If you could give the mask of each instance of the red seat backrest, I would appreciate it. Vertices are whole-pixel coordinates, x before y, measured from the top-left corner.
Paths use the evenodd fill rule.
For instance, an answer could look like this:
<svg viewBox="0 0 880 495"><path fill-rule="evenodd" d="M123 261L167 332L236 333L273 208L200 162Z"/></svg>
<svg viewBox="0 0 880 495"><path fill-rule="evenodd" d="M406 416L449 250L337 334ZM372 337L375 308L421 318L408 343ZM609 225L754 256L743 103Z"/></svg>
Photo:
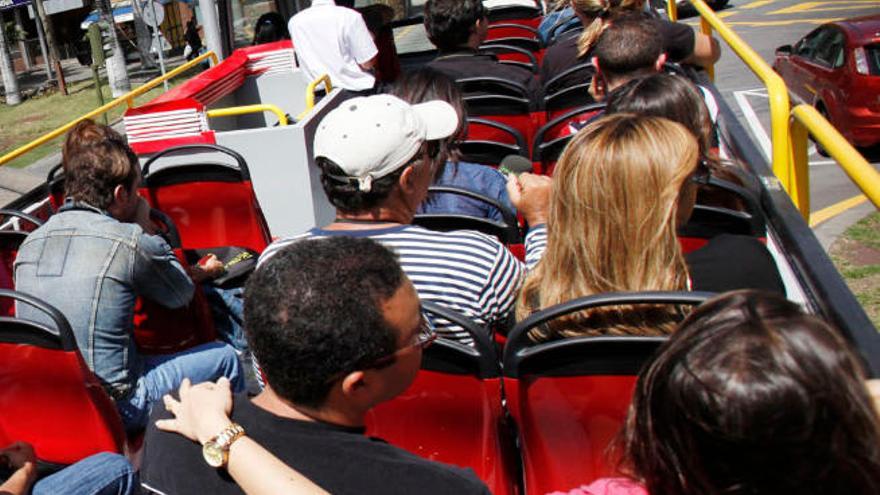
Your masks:
<svg viewBox="0 0 880 495"><path fill-rule="evenodd" d="M260 252L271 242L266 224L258 205L250 181L232 182L194 181L183 183L142 188L141 193L148 201L152 207L162 211L169 215L179 230L182 246L186 249L201 249L222 246L241 246Z"/></svg>
<svg viewBox="0 0 880 495"><path fill-rule="evenodd" d="M524 470L525 494L544 494L555 491L567 491L601 477L616 475L615 460L608 456L608 447L624 422L631 398L636 376L610 376L532 377L517 380L505 378L505 389L508 393L508 407L519 428Z"/></svg>
<svg viewBox="0 0 880 495"><path fill-rule="evenodd" d="M529 338L529 331L565 315L598 307L646 304L696 305L707 299L712 294L692 292L642 292L638 293L609 293L580 298L534 312L520 322L509 332L503 358L504 384L509 411L518 428L526 494L544 494L558 490L566 492L601 477L614 476L617 462L608 455L608 447L624 422L637 375L665 341L665 337L621 336L579 336L535 344Z"/></svg>
<svg viewBox="0 0 880 495"><path fill-rule="evenodd" d="M209 304L201 288L197 286L192 299L186 306L179 308L167 308L150 300L141 297L137 297L134 312L134 335L139 349L146 354L166 354L179 352L197 345L214 341L217 337ZM188 263L179 249L174 252L183 264Z"/></svg>
<svg viewBox="0 0 880 495"><path fill-rule="evenodd" d="M605 105L598 103L570 110L563 114L558 116L542 125L535 133L532 148L532 160L539 172L545 175L551 175L558 159L574 132L571 125L576 122L585 122L600 112Z"/></svg>
<svg viewBox="0 0 880 495"><path fill-rule="evenodd" d="M421 371L409 389L393 400L376 406L367 416L368 434L379 437L425 458L473 469L495 494L514 494L517 490L517 457L512 436L507 428L502 403L500 369L493 343L488 330L478 326L453 311L425 301L422 307L429 317L446 319L467 329L474 340L474 348L459 343L439 340L424 351Z"/></svg>
<svg viewBox="0 0 880 495"><path fill-rule="evenodd" d="M12 276L12 270L4 258L0 264L0 289L14 289L14 284ZM0 299L0 316L14 316L14 303L7 299ZM5 254L0 251L0 255Z"/></svg>
<svg viewBox="0 0 880 495"><path fill-rule="evenodd" d="M64 320L63 328L52 329L41 324L9 317L0 317L0 387L3 391L0 398L0 446L21 440L32 444L39 459L45 462L64 465L71 464L95 453L108 451L122 453L125 445L125 433L115 405L82 359L66 320L58 312L55 321ZM17 294L6 290L2 295Z"/></svg>
<svg viewBox="0 0 880 495"><path fill-rule="evenodd" d="M494 494L514 494L514 484L512 451L499 430L503 418L500 379L481 379L468 375L458 375L422 370L413 384L407 391L391 401L379 405L369 412L367 418L367 431L369 435L378 437L427 459L472 468Z"/></svg>

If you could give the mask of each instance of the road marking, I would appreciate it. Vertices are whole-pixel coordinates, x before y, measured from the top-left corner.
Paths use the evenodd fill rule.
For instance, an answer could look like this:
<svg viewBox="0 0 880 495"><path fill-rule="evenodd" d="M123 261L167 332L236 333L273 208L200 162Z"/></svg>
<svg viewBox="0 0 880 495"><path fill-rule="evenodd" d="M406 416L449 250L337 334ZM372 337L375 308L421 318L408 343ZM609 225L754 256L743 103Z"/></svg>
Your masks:
<svg viewBox="0 0 880 495"><path fill-rule="evenodd" d="M417 26L415 25L410 25L403 28L400 32L396 33L394 37L396 43L397 42L399 41Z"/></svg>
<svg viewBox="0 0 880 495"><path fill-rule="evenodd" d="M758 27L769 27L786 26L800 24L813 24L818 25L843 20L845 17L832 17L828 18L795 19L774 21L729 21L725 23L729 26Z"/></svg>
<svg viewBox="0 0 880 495"><path fill-rule="evenodd" d="M811 214L809 221L809 226L812 228L838 215L867 201L867 197L863 195L858 195L830 206Z"/></svg>
<svg viewBox="0 0 880 495"><path fill-rule="evenodd" d="M752 9L759 8L773 3L777 0L759 0L752 2L741 7L739 9Z"/></svg>
<svg viewBox="0 0 880 495"><path fill-rule="evenodd" d="M863 9L868 5L877 3L876 0L865 0L861 1L857 0L848 0L844 2L805 2L778 10L766 13L765 15L784 15L801 13L806 12L819 12Z"/></svg>
<svg viewBox="0 0 880 495"><path fill-rule="evenodd" d="M772 146L771 141L753 108L747 99L751 91L738 91L734 93L734 97L738 104L753 134L758 141L761 149L769 163L771 160Z"/></svg>

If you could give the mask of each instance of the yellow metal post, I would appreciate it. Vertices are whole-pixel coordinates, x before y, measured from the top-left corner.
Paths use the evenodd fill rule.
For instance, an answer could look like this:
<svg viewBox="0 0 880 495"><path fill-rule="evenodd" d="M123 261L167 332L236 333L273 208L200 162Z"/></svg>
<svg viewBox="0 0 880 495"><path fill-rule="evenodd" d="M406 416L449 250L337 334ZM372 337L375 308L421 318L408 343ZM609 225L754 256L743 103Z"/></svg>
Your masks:
<svg viewBox="0 0 880 495"><path fill-rule="evenodd" d="M325 90L328 95L331 92L333 88L329 75L325 74L320 76L309 84L306 90L305 101L305 108L296 118L297 121L302 120L311 110L315 105L315 91L320 84L324 84Z"/></svg>
<svg viewBox="0 0 880 495"><path fill-rule="evenodd" d="M792 112L793 118L803 125L816 140L823 146L830 156L834 158L852 180L876 207L880 208L880 174L840 133L814 108L804 103L795 107Z"/></svg>
<svg viewBox="0 0 880 495"><path fill-rule="evenodd" d="M667 14L670 21L675 22L678 20L676 0L667 0Z"/></svg>
<svg viewBox="0 0 880 495"><path fill-rule="evenodd" d="M809 165L807 148L808 136L808 128L796 118L792 118L790 124L793 173L791 179L792 188L790 194L792 201L805 219L809 219L810 211Z"/></svg>
<svg viewBox="0 0 880 495"><path fill-rule="evenodd" d="M689 0L707 24L709 24L730 47L766 85L768 92L770 111L772 147L771 160L773 171L786 191L791 193L791 156L789 132L790 102L787 89L783 80L762 58L729 27L723 22L707 4L701 0Z"/></svg>
<svg viewBox="0 0 880 495"><path fill-rule="evenodd" d="M711 24L705 18L701 17L701 32L706 35L712 37L713 31ZM709 78L714 84L715 78L714 62L706 70Z"/></svg>

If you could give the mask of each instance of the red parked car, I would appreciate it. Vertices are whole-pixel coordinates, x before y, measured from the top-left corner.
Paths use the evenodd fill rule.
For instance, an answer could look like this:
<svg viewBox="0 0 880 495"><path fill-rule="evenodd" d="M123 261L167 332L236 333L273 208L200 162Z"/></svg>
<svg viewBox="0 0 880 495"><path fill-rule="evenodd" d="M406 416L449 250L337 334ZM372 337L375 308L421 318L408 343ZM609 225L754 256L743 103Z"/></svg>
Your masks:
<svg viewBox="0 0 880 495"><path fill-rule="evenodd" d="M777 48L774 69L781 75L794 97L814 106L851 142L857 146L869 146L880 143L880 15L871 15L846 20L828 23L817 28L793 45L785 45Z"/></svg>

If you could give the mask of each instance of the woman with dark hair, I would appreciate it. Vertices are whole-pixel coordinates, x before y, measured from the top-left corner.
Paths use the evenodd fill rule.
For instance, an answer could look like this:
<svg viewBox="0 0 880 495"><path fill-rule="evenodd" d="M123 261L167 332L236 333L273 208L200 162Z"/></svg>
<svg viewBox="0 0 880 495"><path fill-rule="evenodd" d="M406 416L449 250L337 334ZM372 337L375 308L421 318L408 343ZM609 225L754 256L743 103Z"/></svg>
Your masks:
<svg viewBox="0 0 880 495"><path fill-rule="evenodd" d="M278 12L268 12L260 16L255 26L255 31L253 45L257 45L267 43L278 41L285 39L290 39L290 35L288 29L285 19Z"/></svg>
<svg viewBox="0 0 880 495"><path fill-rule="evenodd" d="M696 136L700 145L700 152L714 176L741 186L747 186L757 180L727 159L728 155L719 139L712 113L707 104L706 94L707 90L680 76L663 73L659 73L631 81L616 89L608 97L605 114L624 113L663 117L682 124ZM699 203L738 209L742 209L742 205L737 201L730 202L729 195L712 194L712 187L702 187ZM728 201L723 200L723 196L727 196Z"/></svg>
<svg viewBox="0 0 880 495"><path fill-rule="evenodd" d="M454 107L459 116L459 129L455 134L441 143L441 152L447 156L446 164L435 181L435 185L452 186L470 190L495 200L513 211L506 187L506 179L501 173L489 166L460 161L461 155L458 144L465 135L467 128L466 111L461 93L453 80L443 73L427 67L403 75L394 88L393 94L410 103L418 103L434 100L446 101ZM436 193L430 195L422 204L417 213L454 213L498 220L503 219L500 211L489 204L457 195Z"/></svg>
<svg viewBox="0 0 880 495"><path fill-rule="evenodd" d="M693 311L638 380L626 425L618 441L623 454L623 466L633 479L599 480L589 487L572 490L571 494L615 495L645 493L686 495L723 494L775 495L880 494L880 423L865 382L864 369L846 341L821 319L803 313L798 305L774 294L755 291L737 291L717 297Z"/></svg>

